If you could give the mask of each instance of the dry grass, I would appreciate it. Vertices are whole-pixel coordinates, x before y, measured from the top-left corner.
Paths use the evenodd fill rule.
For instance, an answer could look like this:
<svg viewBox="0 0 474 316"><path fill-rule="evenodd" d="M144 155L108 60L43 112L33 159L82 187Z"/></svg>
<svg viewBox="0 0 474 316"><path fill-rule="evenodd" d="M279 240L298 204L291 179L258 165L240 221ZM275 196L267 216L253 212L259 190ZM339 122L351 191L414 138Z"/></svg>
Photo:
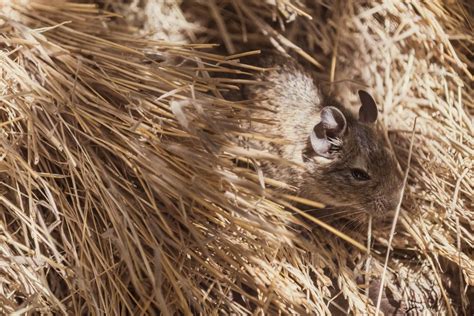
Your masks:
<svg viewBox="0 0 474 316"><path fill-rule="evenodd" d="M394 240L384 282L395 297L411 307L441 313L469 313L474 280L473 239L473 159L472 10L465 2L369 2L364 5L343 1L276 1L276 6L260 0L185 1L185 14L200 18L188 23L174 0L157 25L152 18L163 14L156 3L106 6L101 11L94 5L60 1L0 1L0 313L20 315L26 312L77 314L149 314L159 310L164 314L185 313L306 313L327 314L343 300L353 314L375 313L375 304L370 302L358 277L369 271L366 276L376 281L381 275L389 238ZM338 96L352 96L358 82L370 86L383 108L383 116L402 166L406 167L413 121L418 117L413 146L413 157L400 218L395 234L372 227L368 236L359 231L346 231L345 241L317 225L312 226L291 215L295 197L274 195L271 188L285 185L233 164L235 158L257 164L260 159L278 159L235 144L236 136L252 136L239 128L239 110L250 103L225 101L221 93L247 81L226 78L225 73L245 74L260 70L239 62L240 54L226 57L210 52L215 42L223 43L230 53L271 45L304 58ZM160 29L179 24L179 31L150 34L156 26ZM125 21L107 10L128 14ZM367 243L369 250L355 246ZM199 44L177 44L181 40Z"/></svg>

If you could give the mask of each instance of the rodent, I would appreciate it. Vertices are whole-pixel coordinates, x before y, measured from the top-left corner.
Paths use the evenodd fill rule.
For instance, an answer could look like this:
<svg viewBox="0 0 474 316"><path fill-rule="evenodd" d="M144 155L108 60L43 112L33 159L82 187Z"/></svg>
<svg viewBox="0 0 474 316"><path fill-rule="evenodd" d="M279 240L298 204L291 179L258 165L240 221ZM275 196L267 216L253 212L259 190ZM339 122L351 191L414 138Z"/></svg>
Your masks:
<svg viewBox="0 0 474 316"><path fill-rule="evenodd" d="M299 197L321 202L329 206L334 212L367 213L377 217L383 217L395 209L399 202L403 180L402 173L394 155L377 123L378 110L374 100L366 91L359 91L361 105L356 115L341 104L322 94L312 74L307 71L293 58L276 54L269 54L259 58L255 64L270 69L258 76L258 80L268 82L268 85L249 85L242 88L242 97L255 100L255 110L250 109L252 119L246 128L261 134L285 140L286 144L251 140L251 145L279 156L284 159L303 165L303 168L263 161L262 168L265 176L282 181L297 188ZM263 123L258 119L269 120L273 124ZM256 110L263 108L267 110Z"/></svg>

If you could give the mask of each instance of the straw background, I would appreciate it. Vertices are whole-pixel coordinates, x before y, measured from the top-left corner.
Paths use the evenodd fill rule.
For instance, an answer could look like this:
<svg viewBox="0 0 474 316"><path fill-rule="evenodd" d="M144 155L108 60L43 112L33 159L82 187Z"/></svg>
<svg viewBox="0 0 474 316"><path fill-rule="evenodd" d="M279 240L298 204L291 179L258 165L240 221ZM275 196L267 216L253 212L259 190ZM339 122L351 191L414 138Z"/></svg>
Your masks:
<svg viewBox="0 0 474 316"><path fill-rule="evenodd" d="M469 1L322 1L199 0L131 1L0 0L0 314L156 314L285 314L376 313L377 285L383 273L386 287L381 310L394 311L388 296L398 302L400 312L472 315L474 290L473 133L473 8ZM310 216L302 221L292 195L281 196L275 189L286 185L263 177L261 173L242 167L236 160L256 165L263 159L279 159L246 147L245 138L266 136L250 135L240 128L241 110L253 105L251 101L230 102L221 95L253 82L251 74L262 70L243 63L241 52L270 47L293 55L315 73L331 92L347 104L355 103L355 91L365 84L382 107L382 118L402 167L406 170L411 142L413 147L407 185L386 271L383 263L390 239L389 228L340 229L346 240L316 223ZM318 201L302 201L316 207ZM413 141L410 136L417 117ZM359 282L364 273L368 282Z"/></svg>

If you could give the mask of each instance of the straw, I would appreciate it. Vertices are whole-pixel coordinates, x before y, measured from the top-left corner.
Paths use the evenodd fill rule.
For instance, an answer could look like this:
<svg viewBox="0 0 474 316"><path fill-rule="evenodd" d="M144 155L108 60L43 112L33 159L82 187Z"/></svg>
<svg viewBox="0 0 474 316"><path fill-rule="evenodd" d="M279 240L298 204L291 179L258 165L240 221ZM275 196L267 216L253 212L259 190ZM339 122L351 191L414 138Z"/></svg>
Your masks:
<svg viewBox="0 0 474 316"><path fill-rule="evenodd" d="M473 164L472 15L468 2L416 1L360 2L227 0L142 1L88 1L0 0L0 314L210 314L307 314L330 315L334 307L352 314L373 314L393 307L387 296L389 290L402 309L434 314L458 313L472 314L474 275L472 222ZM281 140L243 130L240 121L254 100L228 101L221 96L244 85L258 84L249 74L265 70L243 62L268 49L277 49L297 58L324 86L331 82L331 93L348 107L357 106L356 91L363 83L383 108L381 116L402 170L412 156L397 227L392 233L374 219L368 237L364 222L341 226L335 217L314 218L299 207L324 207L315 196L311 201L299 198L295 187L268 177L258 166L264 161L289 164L276 155L249 148L246 138L277 143ZM384 286L380 301L374 295L376 284ZM410 135L415 117L417 121L417 132ZM380 254L390 248L388 261Z"/></svg>

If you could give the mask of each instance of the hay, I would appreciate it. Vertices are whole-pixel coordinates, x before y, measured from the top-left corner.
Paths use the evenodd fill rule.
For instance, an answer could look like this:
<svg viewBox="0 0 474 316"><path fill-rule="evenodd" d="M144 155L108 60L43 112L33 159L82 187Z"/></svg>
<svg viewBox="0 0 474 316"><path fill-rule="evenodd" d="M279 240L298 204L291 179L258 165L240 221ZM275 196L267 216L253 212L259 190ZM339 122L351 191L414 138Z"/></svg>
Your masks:
<svg viewBox="0 0 474 316"><path fill-rule="evenodd" d="M473 313L469 298L474 284L472 186L473 129L472 54L472 8L461 2L369 2L364 5L351 2L229 0L185 1L182 13L177 1L150 2L145 6L121 3L103 7L65 1L0 1L0 137L0 313L19 315L28 312L76 314L145 314L160 311L164 314L261 313L328 314L336 308L349 309L353 314L375 313L376 306L358 280L368 270L370 292L377 291L389 238L394 238L384 282L391 294L407 308L442 313ZM212 53L210 43L222 43L231 53L270 45L300 56L337 95L346 97L349 104L359 82L371 87L383 108L383 117L402 165L406 169L411 129L417 116L412 165L396 235L388 236L387 231L373 228L368 236L361 231L345 231L351 244L367 244L370 252L360 250L317 225L309 225L293 215L295 197L274 194L272 188L285 185L232 163L236 158L256 164L262 159L277 159L235 143L237 136L254 137L239 128L239 110L252 103L225 101L222 92L237 89L240 84L252 84L252 79L230 79L225 74L245 75L260 69L239 62L240 55L228 56ZM165 30L176 21L180 21L178 31ZM163 15L159 26L153 17Z"/></svg>

